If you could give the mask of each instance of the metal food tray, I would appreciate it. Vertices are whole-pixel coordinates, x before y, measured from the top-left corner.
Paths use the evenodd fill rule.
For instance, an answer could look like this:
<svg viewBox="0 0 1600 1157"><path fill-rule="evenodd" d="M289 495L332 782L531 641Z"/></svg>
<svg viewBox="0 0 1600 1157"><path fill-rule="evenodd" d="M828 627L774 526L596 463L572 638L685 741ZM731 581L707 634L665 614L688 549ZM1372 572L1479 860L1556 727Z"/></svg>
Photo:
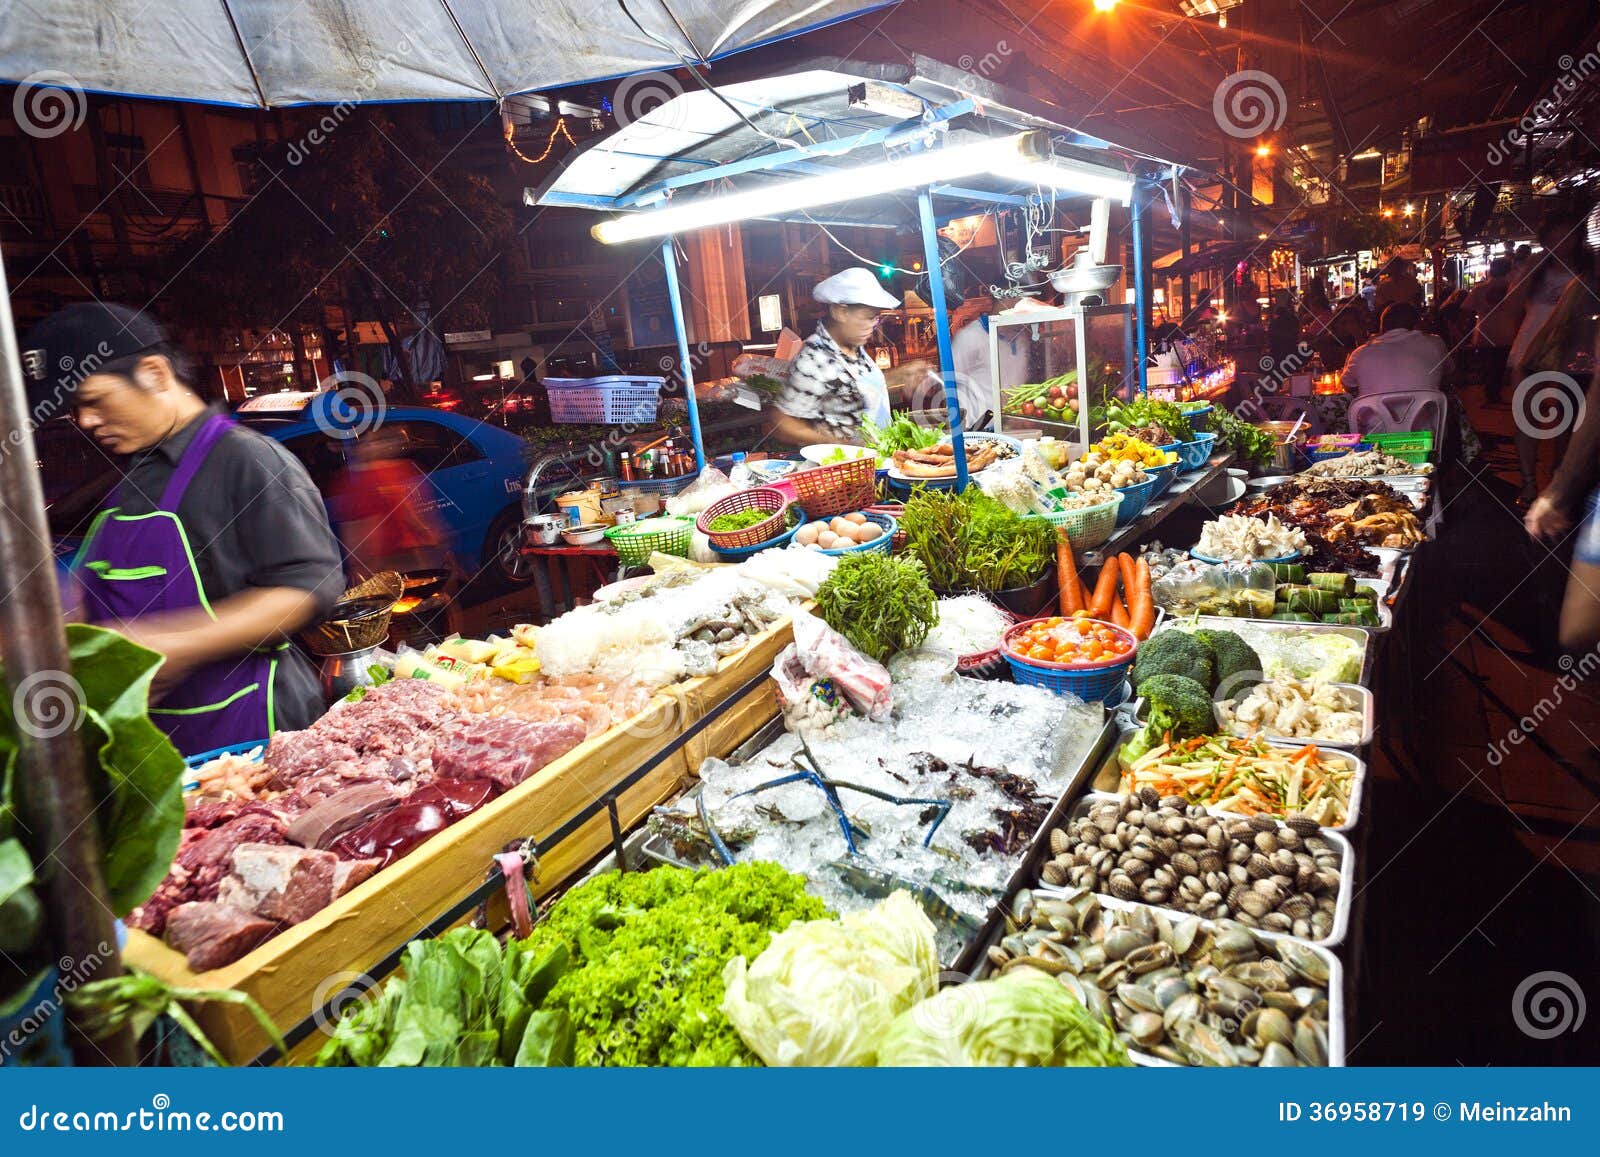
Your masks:
<svg viewBox="0 0 1600 1157"><path fill-rule="evenodd" d="M1003 901L1036 876L1049 852L1048 833L1063 822L1063 818L1080 792L1084 791L1092 769L1102 765L1107 748L1118 736L1118 718L1114 712L1108 711L1100 733L1042 822L1013 874L1009 877L997 901L972 937L949 967L955 972L972 973L999 929L1003 930L1006 907ZM644 858L681 867L700 868L705 864L686 864L676 858L667 839L642 829L626 842L629 849ZM780 716L773 719L726 758L729 763L743 762L755 757L783 733L783 722ZM614 854L596 866L590 876L616 867ZM698 784L672 803L695 798L702 787Z"/></svg>
<svg viewBox="0 0 1600 1157"><path fill-rule="evenodd" d="M1328 993L1329 1067L1346 1067L1347 1045L1343 965L1340 958L1324 944L1295 940L1323 958L1329 968ZM1149 908L1171 918L1188 919L1190 915L1101 894L1096 895L1101 907L1108 912L1127 912L1142 908ZM982 941L983 953L972 975L972 980L984 980L994 974L995 967L987 956L988 948L998 945L1005 932L1003 925ZM1181 1068L1185 1067L1144 1052L1135 1047L1126 1046L1131 1060L1140 1067ZM1253 934L1267 941L1296 938L1261 929L1251 929ZM1044 886L1030 889L1037 896L1050 896L1065 891ZM1215 921L1203 918L1200 926L1211 930Z"/></svg>
<svg viewBox="0 0 1600 1157"><path fill-rule="evenodd" d="M1140 727L1131 713L1122 717L1120 732L1112 746L1094 767L1094 774L1088 780L1088 792L1100 796L1121 796L1120 786L1107 787L1106 784L1120 785L1122 771L1116 761L1117 754L1121 747ZM1350 749L1339 746L1328 753L1346 759L1352 766L1352 785L1345 823L1324 830L1348 834L1357 826L1362 805L1367 768L1365 762ZM1297 750L1306 744L1302 741L1274 739L1264 736L1272 747ZM1236 814L1208 808L1211 814L1240 819ZM1319 748L1333 745L1318 744Z"/></svg>
<svg viewBox="0 0 1600 1157"><path fill-rule="evenodd" d="M1152 630L1152 637L1158 631L1171 628L1229 630L1241 623L1249 623L1253 629L1282 633L1329 633L1343 635L1363 645L1363 656L1358 681L1364 687L1371 682L1375 650L1372 644L1372 631L1368 628L1337 624L1292 622L1264 619L1191 615L1171 615Z"/></svg>
<svg viewBox="0 0 1600 1157"><path fill-rule="evenodd" d="M1285 933L1272 933L1331 951L1342 945L1348 934L1351 910L1353 904L1356 862L1354 850L1348 839L1337 829L1321 828L1322 837L1339 850L1341 856L1340 881L1332 926L1328 936L1319 940L1304 939ZM1075 821L1084 817L1092 805L1119 800L1122 794L1091 791L1078 799L1070 810L1068 818ZM1195 914L1164 906L1140 903L1139 906L1148 907L1165 914L1172 919L1185 919ZM1103 904L1134 904L1103 893L1096 893ZM1244 818L1223 813L1210 812L1223 818L1233 819ZM1251 929L1266 934L1262 929Z"/></svg>
<svg viewBox="0 0 1600 1157"><path fill-rule="evenodd" d="M1343 752L1355 752L1367 747L1374 739L1376 723L1375 698L1370 690L1358 684L1346 683L1328 683L1329 687L1353 693L1360 701L1360 711L1363 722L1361 735L1355 742L1343 743L1330 740L1296 737L1268 731L1255 732L1275 745L1300 747L1310 743L1322 748L1333 748ZM1144 721L1144 698L1136 697L1115 706L1125 719L1141 723ZM1220 704L1214 702L1215 716L1219 729L1225 726L1219 710ZM1239 738L1248 738L1250 733L1224 732Z"/></svg>

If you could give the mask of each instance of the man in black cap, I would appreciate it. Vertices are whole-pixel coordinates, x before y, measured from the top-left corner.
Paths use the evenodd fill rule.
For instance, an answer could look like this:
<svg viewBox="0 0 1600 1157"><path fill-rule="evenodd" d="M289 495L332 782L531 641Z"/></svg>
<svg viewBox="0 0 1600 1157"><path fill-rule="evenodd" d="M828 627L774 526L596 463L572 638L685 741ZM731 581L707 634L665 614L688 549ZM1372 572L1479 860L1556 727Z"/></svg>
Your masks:
<svg viewBox="0 0 1600 1157"><path fill-rule="evenodd" d="M287 641L293 632L328 611L344 586L340 555L320 496L299 461L274 441L234 423L220 406L209 406L192 386L187 361L150 317L125 307L95 303L66 307L34 328L22 345L34 422L68 413L104 452L119 459L121 481L94 520L71 567L81 618L113 627L166 657L154 680L152 717L186 755L269 738L273 731L304 728L324 710L312 665Z"/></svg>

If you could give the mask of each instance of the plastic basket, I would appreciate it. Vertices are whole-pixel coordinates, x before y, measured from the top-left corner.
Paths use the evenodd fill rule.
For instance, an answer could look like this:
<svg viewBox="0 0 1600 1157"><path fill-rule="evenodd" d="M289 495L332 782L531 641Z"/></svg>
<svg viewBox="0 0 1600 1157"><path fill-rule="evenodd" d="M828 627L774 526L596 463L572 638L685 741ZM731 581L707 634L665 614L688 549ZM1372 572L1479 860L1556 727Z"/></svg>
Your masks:
<svg viewBox="0 0 1600 1157"><path fill-rule="evenodd" d="M1115 529L1117 512L1121 502L1120 497L1114 497L1096 505L1057 512L1024 516L1044 520L1065 531L1073 548L1079 551L1093 549L1108 540Z"/></svg>
<svg viewBox="0 0 1600 1157"><path fill-rule="evenodd" d="M1211 404L1193 411L1184 411L1184 416L1188 421L1194 433L1198 435L1206 432L1209 426L1210 416L1214 408Z"/></svg>
<svg viewBox="0 0 1600 1157"><path fill-rule="evenodd" d="M1147 478L1146 482L1115 490L1121 499L1115 517L1115 526L1120 527L1135 521L1144 511L1152 496L1156 482L1154 478Z"/></svg>
<svg viewBox="0 0 1600 1157"><path fill-rule="evenodd" d="M612 375L590 378L546 378L543 383L549 396L552 420L557 423L594 424L649 424L655 422L664 377Z"/></svg>
<svg viewBox="0 0 1600 1157"><path fill-rule="evenodd" d="M984 677L997 673L1005 665L998 642L994 648L957 657L957 671L963 674L980 677ZM979 595L1001 612L1009 626L1017 623L1017 616L991 599Z"/></svg>
<svg viewBox="0 0 1600 1157"><path fill-rule="evenodd" d="M812 519L829 518L842 514L861 510L872 505L876 497L876 464L873 456L796 472L790 476L798 501Z"/></svg>
<svg viewBox="0 0 1600 1157"><path fill-rule="evenodd" d="M700 513L696 521L696 528L706 535L712 547L734 550L762 545L782 532L785 515L789 502L784 493L771 487L758 487L735 492L714 502ZM768 517L756 524L734 531L714 532L709 527L719 517L749 510L768 512Z"/></svg>
<svg viewBox="0 0 1600 1157"><path fill-rule="evenodd" d="M870 542L856 544L850 547L827 549L819 552L826 555L835 556L876 551L883 553L891 553L893 540L898 530L898 521L893 517L883 513L868 511L866 515L868 521L872 522L883 528L884 532Z"/></svg>
<svg viewBox="0 0 1600 1157"><path fill-rule="evenodd" d="M1186 473L1203 469L1211 458L1218 435L1214 433L1201 433L1197 432L1197 436L1193 441L1178 443L1178 471Z"/></svg>
<svg viewBox="0 0 1600 1157"><path fill-rule="evenodd" d="M1151 497L1155 498L1165 493L1175 482L1181 463L1176 461L1160 467L1145 467L1146 474L1155 482Z"/></svg>
<svg viewBox="0 0 1600 1157"><path fill-rule="evenodd" d="M1388 454L1414 465L1424 464L1431 458L1434 445L1433 431L1418 431L1375 433L1368 436L1371 448Z"/></svg>
<svg viewBox="0 0 1600 1157"><path fill-rule="evenodd" d="M646 564L650 555L655 552L687 558L695 523L687 517L660 516L608 529L604 536L616 550L620 561L625 565L641 566Z"/></svg>
<svg viewBox="0 0 1600 1157"><path fill-rule="evenodd" d="M751 546L738 548L723 548L711 543L711 550L726 562L739 562L765 550L787 547L795 534L807 519L804 511L796 505L790 504L786 517L791 517L792 524L771 539Z"/></svg>
<svg viewBox="0 0 1600 1157"><path fill-rule="evenodd" d="M1011 649L1011 639L1034 623L1046 620L1042 618L1018 623L1006 631L1002 641L1001 654L1011 668L1013 679L1020 684L1040 686L1060 695L1072 694L1087 702L1103 702L1121 689L1136 654L1137 640L1129 630L1101 620L1088 620L1112 627L1134 646L1121 658L1090 663L1074 664L1054 663L1023 658Z"/></svg>

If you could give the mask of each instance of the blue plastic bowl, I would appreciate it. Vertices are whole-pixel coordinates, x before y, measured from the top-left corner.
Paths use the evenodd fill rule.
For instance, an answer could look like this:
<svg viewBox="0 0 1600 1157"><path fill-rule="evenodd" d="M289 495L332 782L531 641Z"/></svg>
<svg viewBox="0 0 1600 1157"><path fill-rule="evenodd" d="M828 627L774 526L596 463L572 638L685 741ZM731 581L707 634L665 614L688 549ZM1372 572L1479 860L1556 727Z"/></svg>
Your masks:
<svg viewBox="0 0 1600 1157"><path fill-rule="evenodd" d="M1145 482L1116 490L1121 500L1116 515L1115 526L1124 526L1134 521L1142 514L1152 497L1156 483L1156 478L1148 478Z"/></svg>
<svg viewBox="0 0 1600 1157"><path fill-rule="evenodd" d="M831 556L840 556L848 554L873 552L890 553L892 546L892 541L897 529L897 520L891 516L875 512L866 512L867 519L883 528L883 532L878 538L866 543L859 543L850 547L821 550L820 553Z"/></svg>
<svg viewBox="0 0 1600 1157"><path fill-rule="evenodd" d="M767 549L786 547L797 531L806 521L805 511L797 505L791 503L788 509L799 516L792 526L774 538L751 547L739 548L720 548L711 543L711 549L725 562L739 562Z"/></svg>
<svg viewBox="0 0 1600 1157"><path fill-rule="evenodd" d="M1228 562L1241 562L1245 561L1272 564L1285 564L1293 562L1300 558L1302 553L1297 550L1283 556L1245 560L1226 560L1203 554L1196 549L1191 548L1190 553L1191 557L1197 560L1211 564L1220 564Z"/></svg>
<svg viewBox="0 0 1600 1157"><path fill-rule="evenodd" d="M1202 433L1192 441L1179 443L1177 447L1179 469L1185 473L1196 471L1204 468L1211 456L1218 436L1214 433Z"/></svg>
<svg viewBox="0 0 1600 1157"><path fill-rule="evenodd" d="M1214 409L1210 404L1203 408L1184 414L1195 434L1202 434L1208 430L1210 416Z"/></svg>
<svg viewBox="0 0 1600 1157"><path fill-rule="evenodd" d="M1156 485L1152 492L1152 499L1161 496L1171 487L1175 480L1181 463L1176 461L1161 467L1145 467L1146 474L1155 481Z"/></svg>

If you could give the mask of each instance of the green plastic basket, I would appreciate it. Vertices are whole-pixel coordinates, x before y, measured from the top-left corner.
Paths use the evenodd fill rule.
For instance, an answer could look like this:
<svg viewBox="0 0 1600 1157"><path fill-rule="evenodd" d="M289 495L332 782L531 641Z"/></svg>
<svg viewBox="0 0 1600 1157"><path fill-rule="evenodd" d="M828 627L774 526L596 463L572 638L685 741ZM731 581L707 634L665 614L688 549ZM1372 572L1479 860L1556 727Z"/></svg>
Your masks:
<svg viewBox="0 0 1600 1157"><path fill-rule="evenodd" d="M1366 436L1373 448L1414 465L1422 465L1430 460L1435 445L1432 430L1377 433Z"/></svg>
<svg viewBox="0 0 1600 1157"><path fill-rule="evenodd" d="M1041 519L1060 529L1065 529L1074 549L1080 551L1092 549L1108 541L1114 530L1116 517L1121 501L1120 496L1113 496L1110 500L1097 505L1058 512L1030 515L1026 517Z"/></svg>
<svg viewBox="0 0 1600 1157"><path fill-rule="evenodd" d="M662 516L614 527L604 533L616 550L620 561L625 565L641 566L646 564L650 555L656 552L687 558L695 523L693 518Z"/></svg>

